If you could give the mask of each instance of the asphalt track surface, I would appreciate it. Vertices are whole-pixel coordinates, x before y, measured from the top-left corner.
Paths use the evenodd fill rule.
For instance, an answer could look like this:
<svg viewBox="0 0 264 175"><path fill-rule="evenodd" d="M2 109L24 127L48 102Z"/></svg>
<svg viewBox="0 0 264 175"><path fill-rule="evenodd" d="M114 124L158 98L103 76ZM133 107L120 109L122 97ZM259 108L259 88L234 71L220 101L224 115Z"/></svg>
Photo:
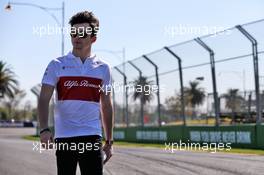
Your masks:
<svg viewBox="0 0 264 175"><path fill-rule="evenodd" d="M114 155L110 161L105 165L104 169L105 175L215 175L219 174L224 175L264 175L264 156L220 153L216 153L181 151L177 151L173 153L157 148L115 147L114 151ZM56 168L55 151L43 151L41 154L39 151L33 150L34 146L32 141L21 139L21 135L28 135L36 133L34 128L25 129L23 128L0 128L0 175L56 175ZM78 167L77 169L77 174L80 174Z"/></svg>

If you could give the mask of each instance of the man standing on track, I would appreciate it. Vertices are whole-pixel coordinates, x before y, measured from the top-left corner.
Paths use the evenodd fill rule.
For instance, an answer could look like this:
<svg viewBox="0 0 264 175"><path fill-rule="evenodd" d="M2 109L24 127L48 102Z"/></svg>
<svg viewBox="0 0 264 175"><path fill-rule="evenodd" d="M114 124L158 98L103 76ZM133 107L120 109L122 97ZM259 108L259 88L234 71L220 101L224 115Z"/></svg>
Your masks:
<svg viewBox="0 0 264 175"><path fill-rule="evenodd" d="M47 146L51 142L53 142L53 136L48 126L48 120L49 102L55 88L56 91L56 97L54 121L57 168L58 175L72 175L76 174L77 163L79 164L82 175L103 175L103 164L107 162L112 156L112 145L113 119L111 99L111 77L109 65L91 53L91 46L96 40L97 34L99 27L99 22L92 12L84 11L76 14L70 19L69 23L71 26L71 40L73 47L72 51L66 55L53 60L49 63L42 80L42 86L38 106L40 130L40 137L41 143ZM102 148L102 127L103 125L106 142ZM102 149L105 152L106 158L103 162Z"/></svg>

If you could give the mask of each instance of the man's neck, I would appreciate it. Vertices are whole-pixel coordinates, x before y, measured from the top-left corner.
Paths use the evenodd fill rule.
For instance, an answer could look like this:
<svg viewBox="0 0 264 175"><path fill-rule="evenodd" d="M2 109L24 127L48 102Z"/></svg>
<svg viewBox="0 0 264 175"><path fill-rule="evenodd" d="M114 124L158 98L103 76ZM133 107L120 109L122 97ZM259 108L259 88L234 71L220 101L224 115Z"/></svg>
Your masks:
<svg viewBox="0 0 264 175"><path fill-rule="evenodd" d="M74 49L74 47L72 52L74 56L79 57L81 57L79 58L83 61L81 62L84 62L86 58L91 56L91 49L84 50L78 49Z"/></svg>

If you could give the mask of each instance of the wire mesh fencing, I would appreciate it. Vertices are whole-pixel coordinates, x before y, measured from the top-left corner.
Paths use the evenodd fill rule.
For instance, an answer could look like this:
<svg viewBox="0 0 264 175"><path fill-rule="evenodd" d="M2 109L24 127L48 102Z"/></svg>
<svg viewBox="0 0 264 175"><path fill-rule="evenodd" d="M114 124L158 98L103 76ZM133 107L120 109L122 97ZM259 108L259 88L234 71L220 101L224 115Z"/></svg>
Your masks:
<svg viewBox="0 0 264 175"><path fill-rule="evenodd" d="M115 114L115 126L148 126L184 124L192 125L203 124L213 125L238 123L261 122L264 103L263 91L264 87L264 19L258 21L236 26L227 30L201 37L160 49L114 67L112 68L113 86L113 98Z"/></svg>

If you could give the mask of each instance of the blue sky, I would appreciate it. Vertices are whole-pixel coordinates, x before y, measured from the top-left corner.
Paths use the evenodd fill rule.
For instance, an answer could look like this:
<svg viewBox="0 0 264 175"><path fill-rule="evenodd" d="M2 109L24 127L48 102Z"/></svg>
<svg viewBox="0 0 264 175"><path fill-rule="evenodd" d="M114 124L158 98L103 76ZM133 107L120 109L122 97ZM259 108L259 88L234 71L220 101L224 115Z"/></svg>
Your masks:
<svg viewBox="0 0 264 175"><path fill-rule="evenodd" d="M179 1L173 0L159 0L153 1L147 0L143 1L137 0L130 1L112 0L105 1L99 0L65 0L65 23L67 27L69 18L78 11L86 10L93 11L96 16L100 19L100 28L99 37L93 49L102 50L120 50L125 46L127 59L132 59L161 48L166 45L172 45L202 35L200 34L191 34L179 35L172 37L166 35L165 28L169 26L178 26L179 24L191 27L199 27L206 26L211 27L226 28L252 21L264 18L264 1L258 0L253 0L249 1L243 0L226 0L218 1L202 0L198 1L194 0ZM22 88L26 90L28 95L25 100L31 100L33 104L36 102L35 97L30 91L30 88L40 82L45 68L50 60L51 60L61 55L61 38L60 34L40 36L33 33L33 27L48 26L55 26L56 22L46 13L40 9L26 6L13 6L10 12L5 11L4 8L9 1L1 0L0 3L1 10L0 11L1 29L0 36L1 40L0 55L0 59L11 65L19 80ZM60 7L62 2L57 0L55 1L48 0L44 1L38 0L34 0L23 1L17 0L14 2L23 2L32 3L48 7ZM98 52L97 55L101 56L113 66L121 63L119 59L108 53ZM71 50L71 45L69 36L65 36L65 53ZM61 20L61 13L55 11L54 14Z"/></svg>

